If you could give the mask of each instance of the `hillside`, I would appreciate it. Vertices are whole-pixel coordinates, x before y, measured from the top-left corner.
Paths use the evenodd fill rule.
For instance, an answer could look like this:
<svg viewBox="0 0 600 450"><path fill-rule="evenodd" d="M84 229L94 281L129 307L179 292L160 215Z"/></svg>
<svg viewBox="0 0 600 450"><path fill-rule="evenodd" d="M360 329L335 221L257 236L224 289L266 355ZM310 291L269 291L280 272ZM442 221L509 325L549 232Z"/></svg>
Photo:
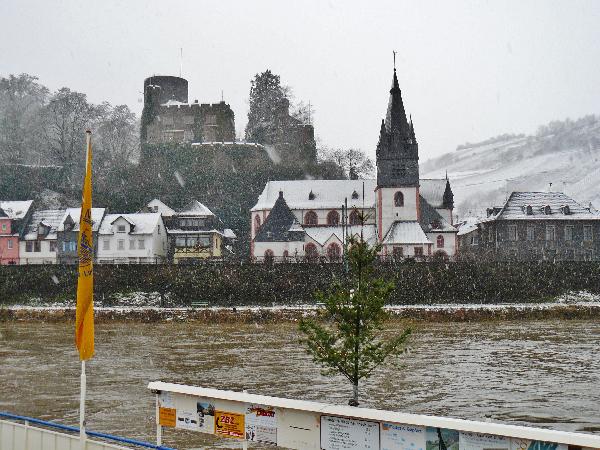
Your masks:
<svg viewBox="0 0 600 450"><path fill-rule="evenodd" d="M443 177L447 171L452 183L456 205L456 213L460 216L480 214L486 207L503 203L508 193L519 190L546 191L552 182L552 190L562 191L586 206L591 201L596 207L600 206L600 116L587 116L576 121L556 121L541 127L535 136L513 135L503 135L480 143L460 145L455 151L421 164L421 178Z"/></svg>

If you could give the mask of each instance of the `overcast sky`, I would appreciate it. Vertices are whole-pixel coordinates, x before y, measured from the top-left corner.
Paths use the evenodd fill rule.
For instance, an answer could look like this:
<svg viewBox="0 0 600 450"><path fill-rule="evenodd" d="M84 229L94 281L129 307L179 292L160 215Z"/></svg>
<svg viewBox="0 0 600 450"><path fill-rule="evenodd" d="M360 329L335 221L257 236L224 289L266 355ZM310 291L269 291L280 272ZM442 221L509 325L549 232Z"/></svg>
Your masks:
<svg viewBox="0 0 600 450"><path fill-rule="evenodd" d="M412 113L422 161L455 149L458 144L477 141L506 132L534 133L539 125L554 119L574 118L600 112L600 1L414 1L241 1L108 0L96 1L0 0L0 76L24 72L38 76L41 82L53 90L65 86L86 93L91 101L125 104L140 113L144 77L154 74L180 74L179 48L183 48L183 76L190 81L190 98L206 103L219 101L222 93L235 112L237 134L243 135L248 107L247 100L252 76L268 68L280 75L283 83L292 87L296 99L314 104L316 133L323 146L360 148L373 157L381 119L385 114L392 73L392 50L396 50L398 75L407 112Z"/></svg>

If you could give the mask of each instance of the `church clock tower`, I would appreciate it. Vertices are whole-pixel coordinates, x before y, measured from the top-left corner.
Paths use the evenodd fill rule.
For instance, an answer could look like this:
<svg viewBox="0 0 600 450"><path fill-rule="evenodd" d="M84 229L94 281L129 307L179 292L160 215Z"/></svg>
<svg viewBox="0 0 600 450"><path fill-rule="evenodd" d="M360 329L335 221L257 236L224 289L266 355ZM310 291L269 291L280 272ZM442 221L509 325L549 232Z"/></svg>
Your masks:
<svg viewBox="0 0 600 450"><path fill-rule="evenodd" d="M412 120L408 121L406 115L396 73L395 67L388 105L386 117L381 123L380 134L376 152L377 177L376 198L376 210L378 226L378 237L381 243L395 221L418 221L420 217L419 202L419 185L418 144L416 140Z"/></svg>

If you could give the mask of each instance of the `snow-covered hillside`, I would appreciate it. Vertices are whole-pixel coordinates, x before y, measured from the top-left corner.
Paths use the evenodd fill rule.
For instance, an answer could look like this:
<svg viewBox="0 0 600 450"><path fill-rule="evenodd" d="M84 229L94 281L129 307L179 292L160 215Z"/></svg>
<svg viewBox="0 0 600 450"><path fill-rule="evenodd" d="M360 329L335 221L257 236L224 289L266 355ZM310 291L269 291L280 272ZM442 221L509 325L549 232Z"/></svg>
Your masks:
<svg viewBox="0 0 600 450"><path fill-rule="evenodd" d="M585 205L591 201L596 207L600 206L600 116L588 116L576 121L554 122L542 127L536 136L507 136L497 139L492 143L466 144L453 152L423 163L420 170L422 178L444 177L447 170L452 183L457 208L456 213L460 216L480 215L486 207L502 204L511 191L545 191L550 189L563 192Z"/></svg>

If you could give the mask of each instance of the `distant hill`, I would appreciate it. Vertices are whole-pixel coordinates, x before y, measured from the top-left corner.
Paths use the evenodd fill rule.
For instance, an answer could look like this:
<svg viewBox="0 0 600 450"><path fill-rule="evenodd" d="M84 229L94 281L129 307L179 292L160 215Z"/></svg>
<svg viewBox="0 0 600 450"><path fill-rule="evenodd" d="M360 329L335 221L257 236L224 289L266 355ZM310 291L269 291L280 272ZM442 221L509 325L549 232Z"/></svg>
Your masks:
<svg viewBox="0 0 600 450"><path fill-rule="evenodd" d="M421 178L443 177L447 171L452 183L456 205L456 213L460 216L480 214L486 207L503 203L508 193L519 190L536 191L547 191L551 182L552 190L564 192L586 206L591 201L596 207L600 206L600 116L590 115L577 120L555 121L540 127L535 136L505 134L479 143L469 143L458 146L457 150L426 162L420 165Z"/></svg>

